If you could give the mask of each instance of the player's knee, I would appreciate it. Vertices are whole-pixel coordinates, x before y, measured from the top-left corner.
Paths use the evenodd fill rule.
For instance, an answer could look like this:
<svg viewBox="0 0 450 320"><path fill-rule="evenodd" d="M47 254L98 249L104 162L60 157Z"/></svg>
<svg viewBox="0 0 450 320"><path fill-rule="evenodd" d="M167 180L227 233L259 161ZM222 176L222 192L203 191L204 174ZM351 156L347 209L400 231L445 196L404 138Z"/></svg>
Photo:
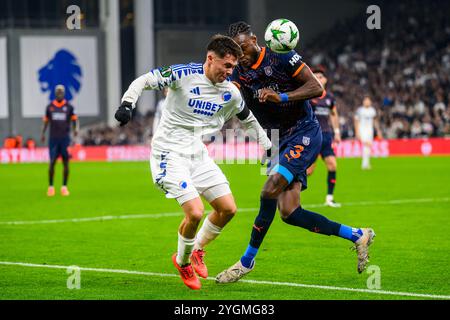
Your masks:
<svg viewBox="0 0 450 320"><path fill-rule="evenodd" d="M286 222L285 220L289 217L292 212L293 211L284 207L279 207L279 211L281 219L285 222Z"/></svg>
<svg viewBox="0 0 450 320"><path fill-rule="evenodd" d="M284 185L283 184L279 177L275 177L278 175L273 175L271 176L270 176L263 188L260 194L261 198L270 199L277 199L278 197L283 191L286 186Z"/></svg>
<svg viewBox="0 0 450 320"><path fill-rule="evenodd" d="M268 199L276 199L280 193L277 189L278 188L266 188L262 190L261 195L260 193L261 198Z"/></svg>
<svg viewBox="0 0 450 320"><path fill-rule="evenodd" d="M237 209L236 205L231 205L226 207L221 210L220 215L228 219L230 219L234 217L237 211Z"/></svg>
<svg viewBox="0 0 450 320"><path fill-rule="evenodd" d="M188 220L193 223L197 223L198 224L201 220L203 216L204 212L204 211L200 209L196 209L194 210L190 210L192 211L188 212L187 217Z"/></svg>
<svg viewBox="0 0 450 320"><path fill-rule="evenodd" d="M337 167L337 165L336 158L332 156L328 157L327 157L325 161L326 162L326 166L328 171L336 171Z"/></svg>
<svg viewBox="0 0 450 320"><path fill-rule="evenodd" d="M186 210L185 208L185 210L186 218L192 223L199 223L201 220L203 216L204 212L204 207L202 206L197 206L192 206Z"/></svg>

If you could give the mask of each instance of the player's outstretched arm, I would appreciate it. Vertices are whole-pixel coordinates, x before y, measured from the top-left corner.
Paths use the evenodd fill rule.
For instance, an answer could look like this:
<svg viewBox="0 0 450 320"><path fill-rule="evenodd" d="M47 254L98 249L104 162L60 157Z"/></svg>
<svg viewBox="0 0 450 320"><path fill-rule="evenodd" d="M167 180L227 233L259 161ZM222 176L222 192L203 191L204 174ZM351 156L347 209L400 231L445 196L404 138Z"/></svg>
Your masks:
<svg viewBox="0 0 450 320"><path fill-rule="evenodd" d="M294 78L300 85L297 89L292 91L279 94L273 90L269 88L265 88L260 91L259 100L260 102L264 102L268 101L276 103L299 100L305 100L313 98L322 96L324 89L322 85L318 79L314 75L310 69L307 65L303 63L299 72Z"/></svg>
<svg viewBox="0 0 450 320"><path fill-rule="evenodd" d="M291 92L287 93L289 100L304 100L322 96L324 92L324 89L321 83L314 75L308 66L308 65L304 64L304 65L300 72L294 78L300 85L301 83L300 87L295 90Z"/></svg>
<svg viewBox="0 0 450 320"><path fill-rule="evenodd" d="M263 147L266 151L272 148L272 144L266 133L257 120L253 114L246 105L245 105L242 111L236 115L247 131L249 135L256 139L259 145Z"/></svg>
<svg viewBox="0 0 450 320"><path fill-rule="evenodd" d="M155 69L146 74L143 75L134 80L130 85L128 89L124 94L121 100L121 105L115 113L115 118L119 121L121 126L122 126L131 120L132 110L143 91L144 90L154 90L156 89L160 90L165 87L173 85L177 80L176 76L172 72L171 68L162 68L158 69Z"/></svg>

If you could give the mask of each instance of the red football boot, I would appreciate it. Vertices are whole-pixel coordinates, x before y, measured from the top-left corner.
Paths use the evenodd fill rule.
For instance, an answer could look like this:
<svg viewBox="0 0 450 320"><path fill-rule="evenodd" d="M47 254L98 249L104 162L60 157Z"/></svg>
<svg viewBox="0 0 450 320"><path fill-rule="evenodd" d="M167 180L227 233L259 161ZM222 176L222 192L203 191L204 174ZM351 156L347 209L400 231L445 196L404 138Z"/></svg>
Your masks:
<svg viewBox="0 0 450 320"><path fill-rule="evenodd" d="M206 252L201 249L197 249L199 250L193 250L191 257L191 262L194 269L197 274L201 277L206 279L208 276L208 271L203 259Z"/></svg>
<svg viewBox="0 0 450 320"><path fill-rule="evenodd" d="M198 290L201 288L201 284L193 269L191 264L186 265L183 267L184 266L179 266L176 260L177 253L176 253L172 256L172 260L175 267L176 267L180 274L181 278L183 281L185 285L194 290Z"/></svg>

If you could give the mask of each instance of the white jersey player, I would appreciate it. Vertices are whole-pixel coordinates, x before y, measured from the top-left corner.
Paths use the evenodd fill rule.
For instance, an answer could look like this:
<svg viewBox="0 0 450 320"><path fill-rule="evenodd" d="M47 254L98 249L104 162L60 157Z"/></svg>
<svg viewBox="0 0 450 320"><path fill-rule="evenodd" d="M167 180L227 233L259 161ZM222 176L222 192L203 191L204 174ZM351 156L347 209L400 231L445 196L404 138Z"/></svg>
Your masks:
<svg viewBox="0 0 450 320"><path fill-rule="evenodd" d="M382 138L382 135L377 118L377 114L375 109L372 105L371 97L365 97L363 101L363 106L359 107L355 114L355 131L356 137L362 144L363 149L362 152L362 169L370 169L370 159L371 149L374 137L374 127L377 129L378 137Z"/></svg>
<svg viewBox="0 0 450 320"><path fill-rule="evenodd" d="M233 217L237 209L226 178L220 169L208 155L207 150L201 139L203 135L211 134L221 129L225 122L236 115L245 127L254 133L259 143L266 150L271 149L271 143L266 134L245 104L238 89L227 79L235 68L242 53L241 49L230 37L215 35L207 46L207 56L204 64L175 65L167 68L155 69L133 81L122 99L122 104L116 114L116 118L123 125L131 119L131 110L144 88L155 89L169 88L163 108L161 120L152 141L151 170L154 183L164 191L167 197L176 199L186 215L178 230L178 251L171 258L184 283L191 289L200 289L201 284L195 273L204 278L208 276L207 269L204 263L204 246L217 237L223 228ZM204 208L200 195L211 204L214 210L205 220L196 237L196 231L204 212Z"/></svg>

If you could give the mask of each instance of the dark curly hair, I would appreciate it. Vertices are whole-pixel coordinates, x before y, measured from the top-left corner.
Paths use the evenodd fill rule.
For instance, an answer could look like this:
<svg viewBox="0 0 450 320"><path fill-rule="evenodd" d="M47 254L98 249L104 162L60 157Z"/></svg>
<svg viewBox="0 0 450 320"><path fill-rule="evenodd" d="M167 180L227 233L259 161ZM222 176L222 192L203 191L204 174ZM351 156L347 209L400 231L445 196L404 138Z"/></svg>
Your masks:
<svg viewBox="0 0 450 320"><path fill-rule="evenodd" d="M240 34L253 35L253 33L250 25L243 21L239 21L230 25L228 31L228 36L232 38L233 38Z"/></svg>

